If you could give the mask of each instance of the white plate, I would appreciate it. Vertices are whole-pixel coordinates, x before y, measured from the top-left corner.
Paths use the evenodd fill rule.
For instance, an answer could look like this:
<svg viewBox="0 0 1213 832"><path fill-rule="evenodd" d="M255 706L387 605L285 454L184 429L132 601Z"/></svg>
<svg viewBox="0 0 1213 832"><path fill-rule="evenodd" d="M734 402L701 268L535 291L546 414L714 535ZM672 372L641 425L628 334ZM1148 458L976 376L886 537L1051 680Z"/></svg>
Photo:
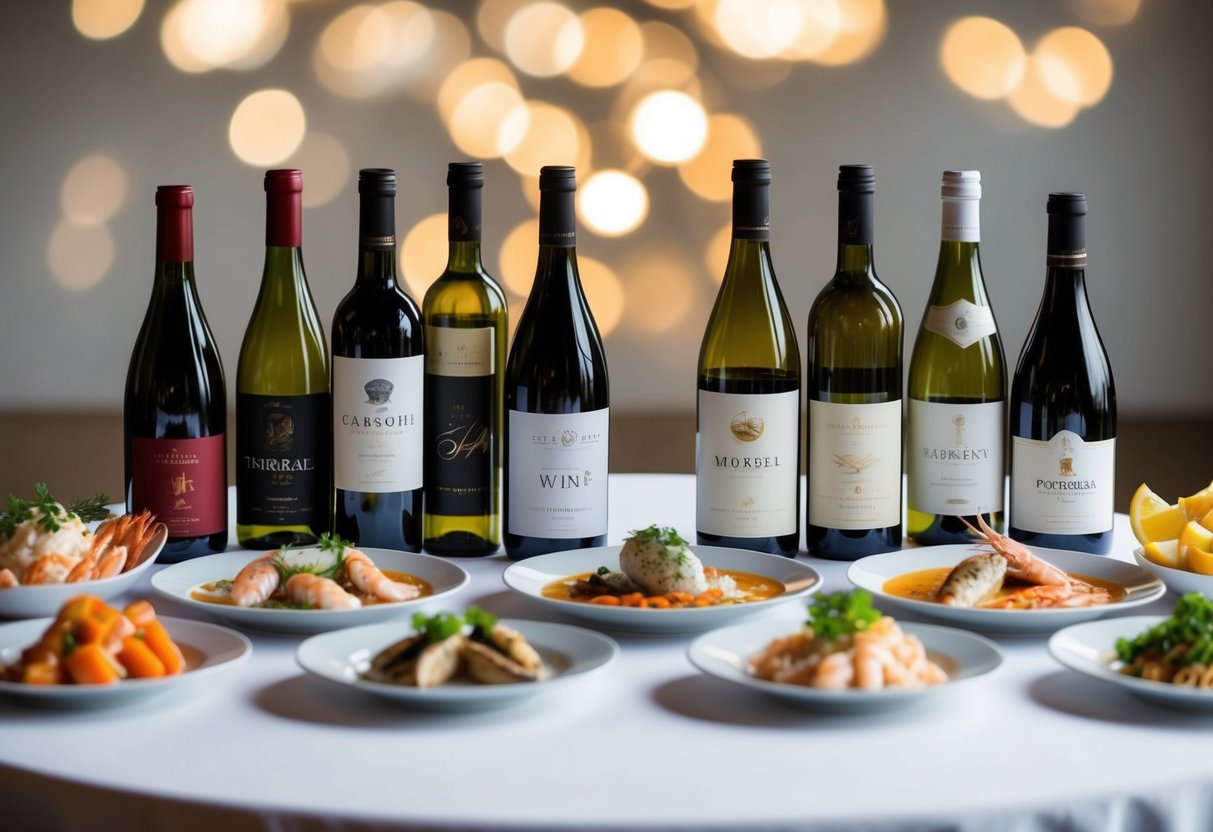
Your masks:
<svg viewBox="0 0 1213 832"><path fill-rule="evenodd" d="M70 709L100 708L130 704L163 694L185 683L190 684L214 671L245 661L252 652L252 644L244 635L219 625L179 618L161 617L161 621L186 658L186 669L182 674L151 679L130 679L107 685L33 685L16 682L0 681L0 696L41 706ZM0 626L0 664L10 664L18 660L23 650L40 639L55 618L45 618L12 623Z"/></svg>
<svg viewBox="0 0 1213 832"><path fill-rule="evenodd" d="M543 587L573 575L594 571L603 566L618 570L620 545L586 549L564 551L531 557L511 564L503 573L503 580L510 588L554 609L612 629L656 633L700 632L729 623L788 600L804 596L821 583L820 575L811 568L790 558L742 549L699 546L690 547L705 566L748 572L766 577L784 584L786 592L769 600L737 604L669 609L652 609L613 607L543 597Z"/></svg>
<svg viewBox="0 0 1213 832"><path fill-rule="evenodd" d="M1053 632L1064 626L1132 608L1159 598L1165 593L1165 587L1159 579L1137 566L1109 557L1065 550L1030 547L1035 554L1065 571L1111 581L1123 586L1127 593L1122 601L1092 607L1033 610L1012 610L953 607L929 601L914 600L891 595L882 588L889 579L911 572L940 567L951 567L980 550L969 544L952 544L901 550L862 558L849 567L847 577L853 585L863 588L882 600L909 610L982 632L1027 634Z"/></svg>
<svg viewBox="0 0 1213 832"><path fill-rule="evenodd" d="M400 622L390 622L347 629L311 637L300 644L296 653L297 662L308 672L323 679L399 703L426 710L455 711L497 707L564 687L575 680L604 668L617 657L620 648L613 640L601 634L577 627L536 621L502 619L501 623L520 631L540 654L553 675L542 682L492 685L458 682L427 689L367 680L361 677L378 651L415 632Z"/></svg>
<svg viewBox="0 0 1213 832"><path fill-rule="evenodd" d="M163 543L154 553L132 569L109 578L71 583L67 583L21 586L0 589L0 618L23 618L55 616L68 600L80 594L92 594L107 600L122 594L134 584L158 557L163 548Z"/></svg>
<svg viewBox="0 0 1213 832"><path fill-rule="evenodd" d="M1049 652L1062 664L1089 677L1115 685L1135 696L1161 706L1188 710L1213 711L1213 690L1187 687L1143 679L1121 673L1116 669L1119 665L1115 651L1115 643L1118 638L1132 638L1169 617L1164 615L1116 617L1067 627L1054 634L1048 641Z"/></svg>
<svg viewBox="0 0 1213 832"><path fill-rule="evenodd" d="M1213 576L1163 566L1150 561L1144 554L1144 549L1138 548L1133 552L1135 561L1144 569L1159 577L1166 585L1169 590L1177 595L1182 595L1191 592L1198 592L1209 597L1213 597Z"/></svg>
<svg viewBox="0 0 1213 832"><path fill-rule="evenodd" d="M222 618L237 626L260 631L305 635L399 618L421 610L464 587L469 581L469 574L455 563L432 556L378 548L361 548L380 569L404 572L426 580L432 585L433 594L409 601L373 604L350 610L304 610L261 608L243 608L232 605L210 603L192 598L190 593L201 585L220 580L234 578L244 565L266 552L234 551L188 560L165 568L152 576L152 585L158 592L203 612Z"/></svg>
<svg viewBox="0 0 1213 832"><path fill-rule="evenodd" d="M780 699L795 706L821 711L862 713L894 709L917 704L929 699L943 696L970 682L996 673L1002 665L1003 655L993 642L971 633L946 627L908 622L898 622L903 631L916 635L922 642L932 659L942 664L949 673L949 681L941 684L916 688L894 688L876 691L846 690L825 690L758 679L749 672L749 659L764 649L774 639L789 635L797 630L797 621L765 620L746 623L709 632L698 637L688 648L688 659L701 671L715 677Z"/></svg>

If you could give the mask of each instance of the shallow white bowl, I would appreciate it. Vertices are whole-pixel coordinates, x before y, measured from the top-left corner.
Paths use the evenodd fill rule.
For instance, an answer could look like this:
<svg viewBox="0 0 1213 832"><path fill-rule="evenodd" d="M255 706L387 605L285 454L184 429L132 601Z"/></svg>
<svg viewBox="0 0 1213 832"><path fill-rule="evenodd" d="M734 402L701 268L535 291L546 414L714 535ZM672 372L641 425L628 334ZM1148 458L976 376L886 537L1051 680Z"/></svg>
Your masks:
<svg viewBox="0 0 1213 832"><path fill-rule="evenodd" d="M201 585L224 579L231 579L250 561L266 553L262 551L233 551L185 561L165 568L152 576L152 586L161 594L240 627L254 630L289 634L306 635L403 617L428 608L432 603L445 599L465 586L469 580L468 572L450 561L428 555L376 548L361 548L380 569L404 572L426 580L433 588L432 594L414 600L375 604L349 610L305 610L262 608L246 608L197 600L191 597L191 592Z"/></svg>
<svg viewBox="0 0 1213 832"><path fill-rule="evenodd" d="M915 688L893 688L876 691L848 690L825 690L758 679L749 672L749 659L763 650L773 639L788 636L797 630L796 621L765 620L745 623L709 632L698 637L688 649L688 659L701 671L717 678L782 700L797 707L836 713L865 713L900 708L943 697L976 680L991 677L1003 664L1003 654L994 643L978 635L952 628L909 622L898 622L903 631L916 635L921 641L932 659L942 664L949 673L949 681L941 684Z"/></svg>
<svg viewBox="0 0 1213 832"><path fill-rule="evenodd" d="M1134 559L1141 567L1159 577L1170 591L1178 595L1182 595L1191 592L1198 592L1208 597L1213 597L1213 576L1168 567L1157 564L1145 557L1143 548L1137 548L1134 552Z"/></svg>
<svg viewBox="0 0 1213 832"><path fill-rule="evenodd" d="M536 556L512 563L503 573L503 580L510 588L551 608L611 629L653 633L675 633L700 632L729 623L788 600L802 597L820 585L821 578L815 570L790 558L735 548L696 546L691 547L705 566L748 572L766 577L784 584L786 592L769 600L737 604L669 609L613 607L543 597L543 588L554 582L604 566L618 570L620 545L565 551Z"/></svg>
<svg viewBox="0 0 1213 832"><path fill-rule="evenodd" d="M1124 611L1156 599L1166 592L1161 580L1140 567L1112 558L1073 551L1030 547L1035 554L1067 572L1108 580L1123 586L1127 594L1121 601L1092 607L1022 610L981 609L948 606L934 602L908 599L887 593L883 587L889 579L911 572L939 567L953 566L978 551L970 544L953 544L909 549L870 556L854 562L848 569L847 576L851 583L868 591L881 600L915 612L973 630L996 633L1048 633L1074 623Z"/></svg>
<svg viewBox="0 0 1213 832"><path fill-rule="evenodd" d="M182 674L151 679L129 679L107 685L37 685L0 681L0 696L38 706L71 709L103 708L130 704L161 695L182 685L187 686L219 669L233 666L247 659L252 650L251 642L242 634L216 624L162 616L161 621L186 658L186 668ZM45 618L0 625L0 665L16 662L25 648L38 641L54 619Z"/></svg>
<svg viewBox="0 0 1213 832"><path fill-rule="evenodd" d="M426 689L368 680L362 677L374 656L382 649L415 632L398 621L358 627L314 636L301 643L296 652L297 661L304 670L322 679L413 708L440 711L460 711L504 706L534 696L564 689L574 681L601 670L614 661L620 651L618 645L607 636L578 627L537 621L502 619L501 623L520 632L540 654L552 675L542 682L492 685L458 682Z"/></svg>

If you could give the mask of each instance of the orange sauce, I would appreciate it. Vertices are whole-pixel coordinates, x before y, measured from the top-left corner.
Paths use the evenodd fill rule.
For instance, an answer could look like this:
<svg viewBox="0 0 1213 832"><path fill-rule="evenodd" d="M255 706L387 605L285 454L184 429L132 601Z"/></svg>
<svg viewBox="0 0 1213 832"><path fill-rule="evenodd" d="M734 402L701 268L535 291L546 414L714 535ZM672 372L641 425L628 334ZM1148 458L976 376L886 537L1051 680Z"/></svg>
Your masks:
<svg viewBox="0 0 1213 832"><path fill-rule="evenodd" d="M954 567L938 567L908 573L894 577L885 582L882 588L888 594L912 600L934 602L946 579ZM1082 580L1109 591L1112 597L1112 602L1123 600L1126 594L1123 587L1113 582L1085 575L1067 573L1070 577ZM992 600L999 600L1008 597L1016 590L1024 588L1031 585L1008 578L999 592L992 596Z"/></svg>
<svg viewBox="0 0 1213 832"><path fill-rule="evenodd" d="M786 588L782 583L761 575L741 571L717 568L717 574L722 577L727 576L732 578L743 597L723 600L718 604L732 604L768 600L784 593ZM589 579L594 573L585 572L560 579L544 586L541 593L544 598L588 604L593 596L574 593L573 586L576 582Z"/></svg>
<svg viewBox="0 0 1213 832"><path fill-rule="evenodd" d="M216 581L200 585L189 592L192 600L220 605L235 606L234 602L222 587L223 581ZM395 582L417 586L421 593L420 597L430 596L433 591L432 587L427 581L411 574L390 570L382 570L387 577ZM339 581L343 588L359 599L364 606L388 603L373 596L362 593L344 581ZM303 609L286 603L284 587L279 586L263 606L273 607L275 602L294 609Z"/></svg>

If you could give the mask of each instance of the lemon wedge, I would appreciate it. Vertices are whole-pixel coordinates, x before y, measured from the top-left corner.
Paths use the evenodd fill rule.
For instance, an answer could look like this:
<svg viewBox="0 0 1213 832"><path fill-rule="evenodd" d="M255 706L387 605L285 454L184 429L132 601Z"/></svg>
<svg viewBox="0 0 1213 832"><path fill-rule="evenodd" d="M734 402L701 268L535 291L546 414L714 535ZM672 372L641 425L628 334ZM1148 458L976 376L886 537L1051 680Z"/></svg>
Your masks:
<svg viewBox="0 0 1213 832"><path fill-rule="evenodd" d="M1198 551L1208 554L1213 548L1213 530L1207 529L1199 521L1193 520L1186 524L1178 539L1178 555L1181 562L1187 564L1189 553L1193 551Z"/></svg>
<svg viewBox="0 0 1213 832"><path fill-rule="evenodd" d="M1189 571L1200 574L1207 575L1213 575L1213 552L1205 551L1199 549L1191 548L1187 552L1187 562Z"/></svg>
<svg viewBox="0 0 1213 832"><path fill-rule="evenodd" d="M1150 489L1147 484L1142 483L1132 497L1129 510L1131 528L1137 539L1143 546L1151 542L1177 539L1190 519L1179 506L1169 504Z"/></svg>
<svg viewBox="0 0 1213 832"><path fill-rule="evenodd" d="M1208 512L1213 511L1213 481L1201 490L1187 497L1179 498L1178 505L1183 511L1189 520L1198 520L1204 517Z"/></svg>
<svg viewBox="0 0 1213 832"><path fill-rule="evenodd" d="M1213 530L1213 509L1210 509L1210 511L1206 513L1200 521L1201 525L1208 529Z"/></svg>
<svg viewBox="0 0 1213 832"><path fill-rule="evenodd" d="M1145 543L1143 549L1145 557L1153 563L1163 566L1177 569L1181 568L1178 553L1179 541L1174 539L1163 541L1152 541Z"/></svg>

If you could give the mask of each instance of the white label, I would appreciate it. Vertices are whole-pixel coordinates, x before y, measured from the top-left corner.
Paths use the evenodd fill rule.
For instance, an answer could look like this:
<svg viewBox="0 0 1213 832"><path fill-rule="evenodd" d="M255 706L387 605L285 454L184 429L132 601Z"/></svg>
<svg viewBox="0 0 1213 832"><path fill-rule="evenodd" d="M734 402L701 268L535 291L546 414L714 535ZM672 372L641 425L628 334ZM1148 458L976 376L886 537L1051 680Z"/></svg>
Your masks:
<svg viewBox="0 0 1213 832"><path fill-rule="evenodd" d="M964 349L995 333L996 326L992 311L988 306L980 306L965 299L960 299L947 306L929 306L924 317L923 324L925 329L946 338Z"/></svg>
<svg viewBox="0 0 1213 832"><path fill-rule="evenodd" d="M607 528L609 407L584 413L542 414L510 410L508 419L509 463L508 473L509 505L507 528L510 533L530 537L557 538L581 538L606 534Z"/></svg>
<svg viewBox="0 0 1213 832"><path fill-rule="evenodd" d="M1004 490L1004 427L1005 403L953 404L928 402L912 399L908 403L907 442L908 508L923 513L942 515L969 515L1002 511Z"/></svg>
<svg viewBox="0 0 1213 832"><path fill-rule="evenodd" d="M494 327L459 328L427 325L425 329L426 345L425 363L426 372L435 375L450 377L478 377L492 375L495 368Z"/></svg>
<svg viewBox="0 0 1213 832"><path fill-rule="evenodd" d="M810 524L835 529L856 530L900 525L901 515L902 401L854 405L811 401L809 405L808 511Z"/></svg>
<svg viewBox="0 0 1213 832"><path fill-rule="evenodd" d="M423 418L422 409L424 357L420 355L402 358L353 358L334 356L332 371L333 409L334 486L338 489L358 492L389 493L421 488L423 481Z"/></svg>
<svg viewBox="0 0 1213 832"><path fill-rule="evenodd" d="M697 530L708 534L737 537L765 537L791 534L797 531L799 464L797 442L799 427L799 391L768 394L727 394L700 390L698 395L697 472Z"/></svg>
<svg viewBox="0 0 1213 832"><path fill-rule="evenodd" d="M1063 429L1046 442L1012 436L1011 508L1013 526L1026 531L1059 534L1089 534L1108 531L1113 527L1115 439L1085 442L1075 433Z"/></svg>
<svg viewBox="0 0 1213 832"><path fill-rule="evenodd" d="M946 241L980 242L980 200L971 198L943 198L942 203L942 231L941 238Z"/></svg>

